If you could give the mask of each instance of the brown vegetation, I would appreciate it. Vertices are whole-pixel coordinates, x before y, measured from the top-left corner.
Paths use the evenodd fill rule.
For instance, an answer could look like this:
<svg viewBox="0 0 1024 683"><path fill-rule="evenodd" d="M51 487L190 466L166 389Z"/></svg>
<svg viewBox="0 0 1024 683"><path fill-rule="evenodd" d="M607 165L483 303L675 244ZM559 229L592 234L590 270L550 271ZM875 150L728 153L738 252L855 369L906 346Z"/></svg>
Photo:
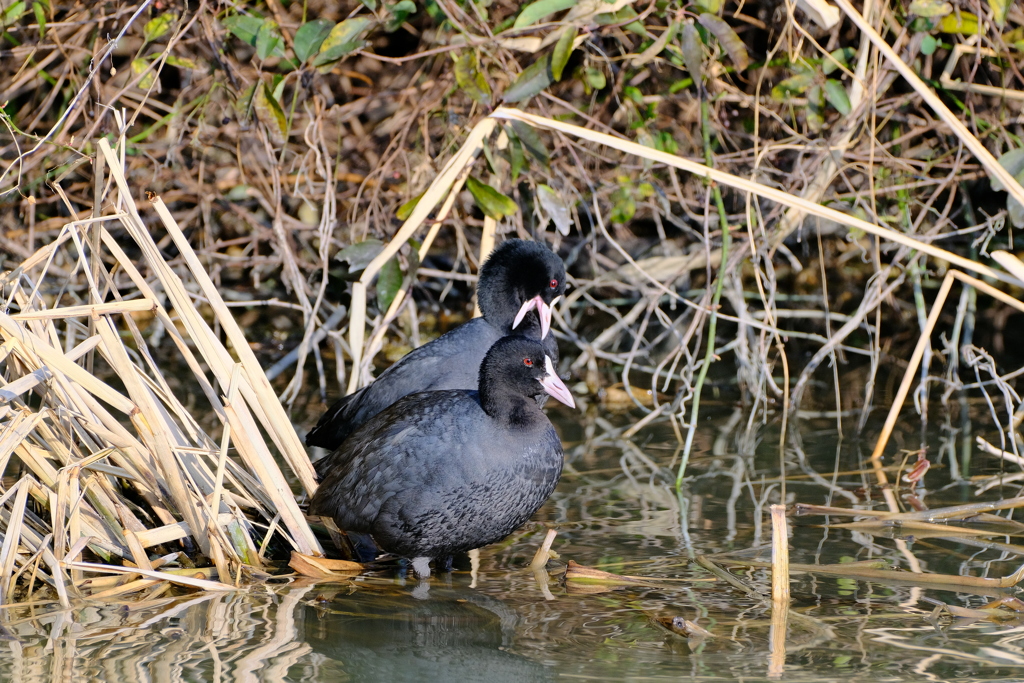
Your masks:
<svg viewBox="0 0 1024 683"><path fill-rule="evenodd" d="M381 349L419 344L451 309L466 316L474 272L500 232L549 240L565 258L574 287L560 306L558 328L580 391L599 397L620 381L619 395L645 414L636 427L668 419L679 434L683 477L705 384L711 382L748 406L748 444L765 419L797 419L800 408L824 408L865 426L883 369L902 371L914 343L926 377L931 358L928 295L951 265L987 278L1004 293L1020 276L984 264L990 248L1014 249L1012 226L1024 224L1020 114L1024 81L1019 69L1024 20L1019 4L916 1L910 5L786 4L577 2L284 3L116 4L37 0L0 6L0 293L0 463L4 463L0 598L25 597L41 579L65 602L70 590L112 590L81 572L97 569L82 554L137 571L119 590L163 589L170 562L214 567L221 587L264 572L266 557L320 551L294 496L316 486L298 438L264 374L292 376L277 392L292 407L314 371L321 395L370 380ZM1008 443L1016 443L1017 396L990 356L972 345L977 302L966 292L952 316L930 320L945 331L943 399L962 387L958 366L1002 388ZM852 385L822 369L842 363L864 369ZM175 362L190 370L187 380L164 369ZM993 310L996 334L1007 317Z"/></svg>

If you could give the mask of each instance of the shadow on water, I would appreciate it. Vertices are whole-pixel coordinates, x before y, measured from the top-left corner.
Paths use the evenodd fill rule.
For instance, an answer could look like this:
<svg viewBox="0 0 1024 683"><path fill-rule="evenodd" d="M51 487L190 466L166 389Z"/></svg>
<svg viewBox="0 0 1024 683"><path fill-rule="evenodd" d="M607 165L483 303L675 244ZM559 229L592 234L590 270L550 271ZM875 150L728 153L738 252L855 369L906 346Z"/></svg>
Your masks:
<svg viewBox="0 0 1024 683"><path fill-rule="evenodd" d="M782 500L777 433L765 428L745 436L745 422L729 405L700 429L685 496L671 489L677 442L669 424L656 422L627 439L621 434L638 416L592 410L584 414L553 411L566 446L566 472L555 493L531 521L505 542L483 549L475 584L463 560L454 573L435 575L428 586L398 575L392 566L339 584L283 579L236 593L159 596L130 601L103 601L62 611L53 602L0 607L0 681L110 681L121 683L200 681L482 681L608 680L963 681L1024 680L1024 618L1005 611L996 618L933 615L934 599L959 608L981 608L993 598L992 591L942 590L825 575L793 574L792 603L782 675L770 680L770 605L739 592L689 561L696 554L753 561L769 557L766 506ZM871 476L864 468L865 443L837 440L835 419L807 420L785 452L786 502L870 506ZM926 572L997 577L1014 572L1024 551L1013 536L923 536L902 539ZM890 535L822 526L822 518L792 518L791 558L794 563L821 564L880 559L906 566ZM919 496L931 507L974 501L983 483L956 478L948 460L960 447L947 433L930 434L935 463ZM563 581L559 570L569 560L615 573L647 577L646 583L616 587ZM548 526L558 528L551 576L540 580L526 569ZM676 618L693 620L712 634L705 641L689 641L661 625ZM766 568L733 568L735 576L765 592L771 580ZM971 472L999 477L1000 465L976 453ZM910 425L897 438L913 445L918 425ZM1016 489L995 487L983 496L1013 495ZM983 432L984 414L980 410L973 433Z"/></svg>
<svg viewBox="0 0 1024 683"><path fill-rule="evenodd" d="M324 657L355 680L410 681L448 680L505 683L555 680L556 672L537 661L508 650L514 646L520 618L518 612L502 601L471 589L438 586L436 579L433 586L419 585L412 589L376 594L339 592L321 604L305 606L297 615L299 637L312 647L313 653Z"/></svg>

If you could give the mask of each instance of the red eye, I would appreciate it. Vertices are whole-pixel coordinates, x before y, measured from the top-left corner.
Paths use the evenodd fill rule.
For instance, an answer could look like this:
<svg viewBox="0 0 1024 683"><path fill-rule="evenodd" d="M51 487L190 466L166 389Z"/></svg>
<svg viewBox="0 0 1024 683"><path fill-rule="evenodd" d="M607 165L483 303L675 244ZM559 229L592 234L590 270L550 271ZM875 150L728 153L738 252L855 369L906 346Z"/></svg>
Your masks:
<svg viewBox="0 0 1024 683"><path fill-rule="evenodd" d="M552 289L556 289L558 285L558 283L557 279L552 279L549 284L550 288Z"/></svg>
<svg viewBox="0 0 1024 683"><path fill-rule="evenodd" d="M523 361L524 365L528 367L532 367L533 363L532 359L528 358L524 358Z"/></svg>

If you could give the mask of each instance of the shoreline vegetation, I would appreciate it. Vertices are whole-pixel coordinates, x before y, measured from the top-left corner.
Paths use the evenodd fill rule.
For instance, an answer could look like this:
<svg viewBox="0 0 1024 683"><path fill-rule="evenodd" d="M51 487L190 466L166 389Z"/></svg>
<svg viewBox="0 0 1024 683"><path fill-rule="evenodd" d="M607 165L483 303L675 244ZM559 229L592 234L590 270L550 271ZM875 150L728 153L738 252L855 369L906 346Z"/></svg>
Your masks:
<svg viewBox="0 0 1024 683"><path fill-rule="evenodd" d="M781 423L777 474L785 498L786 453L800 450L793 424L813 412L834 417L839 434L860 434L877 445L864 464L887 516L870 523L933 523L909 515L906 498L932 462L895 451L888 441L902 414L901 448L911 452L932 411L984 395L1001 435L985 448L1018 465L1020 408L1009 310L1023 310L1024 267L1014 256L1014 231L1024 225L1022 118L1024 10L999 0L963 7L927 0L891 6L808 1L786 6L581 0L471 2L179 4L162 0L123 5L39 0L0 7L0 458L0 602L153 595L181 589L228 590L264 581L287 564L305 575L335 576L323 550L337 530L313 528L303 509L317 482L292 418L307 405L367 383L387 361L442 330L448 310L467 317L477 267L504 234L545 240L564 257L572 286L557 308L553 329L566 352L560 370L589 405L613 401L635 412L635 422L612 437L638 452L636 436L653 424L670 424L680 443L671 460L650 463L659 485L685 492L691 451L711 438L699 433L701 398L723 393L743 406L746 425L730 448L752 451L761 426ZM871 411L889 411L883 428L865 433ZM971 477L969 457L942 476ZM841 364L856 366L859 378L842 385ZM921 574L910 549L900 548L908 569ZM543 571L551 539L534 564ZM776 510L776 538L786 523Z"/></svg>

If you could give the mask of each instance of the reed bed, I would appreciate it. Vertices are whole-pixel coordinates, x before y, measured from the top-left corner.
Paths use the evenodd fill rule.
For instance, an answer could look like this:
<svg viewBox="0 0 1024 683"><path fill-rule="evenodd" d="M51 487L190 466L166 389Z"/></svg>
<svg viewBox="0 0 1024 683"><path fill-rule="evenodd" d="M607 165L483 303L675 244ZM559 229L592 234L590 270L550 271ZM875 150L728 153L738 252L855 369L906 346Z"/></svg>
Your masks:
<svg viewBox="0 0 1024 683"><path fill-rule="evenodd" d="M100 181L96 215L67 223L57 238L3 276L0 286L10 313L0 315L0 359L5 367L0 408L0 470L16 458L25 474L1 496L3 541L0 557L0 600L22 600L40 590L52 590L65 605L73 594L109 596L154 588L166 582L210 590L229 590L253 577L265 575L268 545L279 542L308 555L323 553L298 504L292 484L308 494L315 486L312 468L300 440L223 298L162 201L153 197L148 210L172 239L180 257L172 268L154 241L122 171L123 138L117 148L100 138L94 167L110 181ZM139 326L160 326L192 375L168 382ZM78 288L50 271L58 251L84 284ZM196 403L213 414L222 431L218 439L205 432L195 417Z"/></svg>
<svg viewBox="0 0 1024 683"><path fill-rule="evenodd" d="M939 81L948 89L940 98L908 18L873 3L813 2L766 19L734 12L728 18L770 44L759 65L746 72L733 44L706 37L697 64L680 64L683 8L587 2L524 29L514 22L520 3L491 2L491 19L439 1L447 22L419 14L394 27L380 6L372 18L360 3L204 3L162 21L154 2L103 8L69 2L57 22L32 22L28 9L8 30L20 66L1 86L4 168L0 174L0 470L23 473L0 492L0 601L29 599L39 589L67 603L75 596L164 591L169 582L221 591L261 576L286 552L320 556L322 549L301 512L314 474L286 410L294 408L312 373L324 399L334 385L350 391L373 379L382 351L417 344L426 312L466 308L475 272L502 233L545 239L565 255L573 286L558 308L556 326L575 389L588 402L636 411L630 427L594 422L569 461L606 444L621 448L623 476L664 485L658 494L674 505L689 475L689 455L696 448L751 456L766 424L779 421L778 477L763 485L784 495L787 476L803 476L856 503L851 493L803 466L799 430L789 425L813 415L866 431L879 404L890 410L864 470L893 515L905 505L898 495L903 464L893 463L890 437L910 400L926 425L932 389L942 387L940 401L974 391L988 401L998 436L981 447L1019 466L1021 404L1015 372L972 344L980 294L1017 311L1024 274L1005 228L1012 202L1024 203L1019 177L996 158L1014 146L1022 85L1000 42L1024 24L1019 6L985 23L987 40L1002 51L967 45L965 34L945 33L955 43ZM286 354L265 372L230 309L229 286L251 305L281 308L301 321ZM308 55L294 64L299 28L317 21L367 20L364 36L342 60L313 67ZM773 87L836 61L834 83L848 104L814 124L813 89L770 98ZM576 54L565 78L498 106L531 65L553 58L552 45ZM743 407L718 437L698 433L701 393L727 391ZM680 445L660 461L642 448L645 431L668 423ZM516 208L499 217L481 210L468 186L487 183ZM339 268L341 251L379 239L379 249L357 267ZM1007 194L976 207L971 195L986 176L997 182L983 186ZM843 383L837 367L854 359L866 369L858 381ZM171 377L159 356L171 349L189 378ZM558 197L560 222L539 199L542 186ZM885 370L904 379L890 393L880 386ZM954 480L971 475L969 462L949 463ZM244 21L258 21L264 36L245 36ZM939 354L948 360L941 376L931 367ZM106 30L124 41L89 41ZM266 378L288 380L279 396ZM972 54L977 69L958 80Z"/></svg>

